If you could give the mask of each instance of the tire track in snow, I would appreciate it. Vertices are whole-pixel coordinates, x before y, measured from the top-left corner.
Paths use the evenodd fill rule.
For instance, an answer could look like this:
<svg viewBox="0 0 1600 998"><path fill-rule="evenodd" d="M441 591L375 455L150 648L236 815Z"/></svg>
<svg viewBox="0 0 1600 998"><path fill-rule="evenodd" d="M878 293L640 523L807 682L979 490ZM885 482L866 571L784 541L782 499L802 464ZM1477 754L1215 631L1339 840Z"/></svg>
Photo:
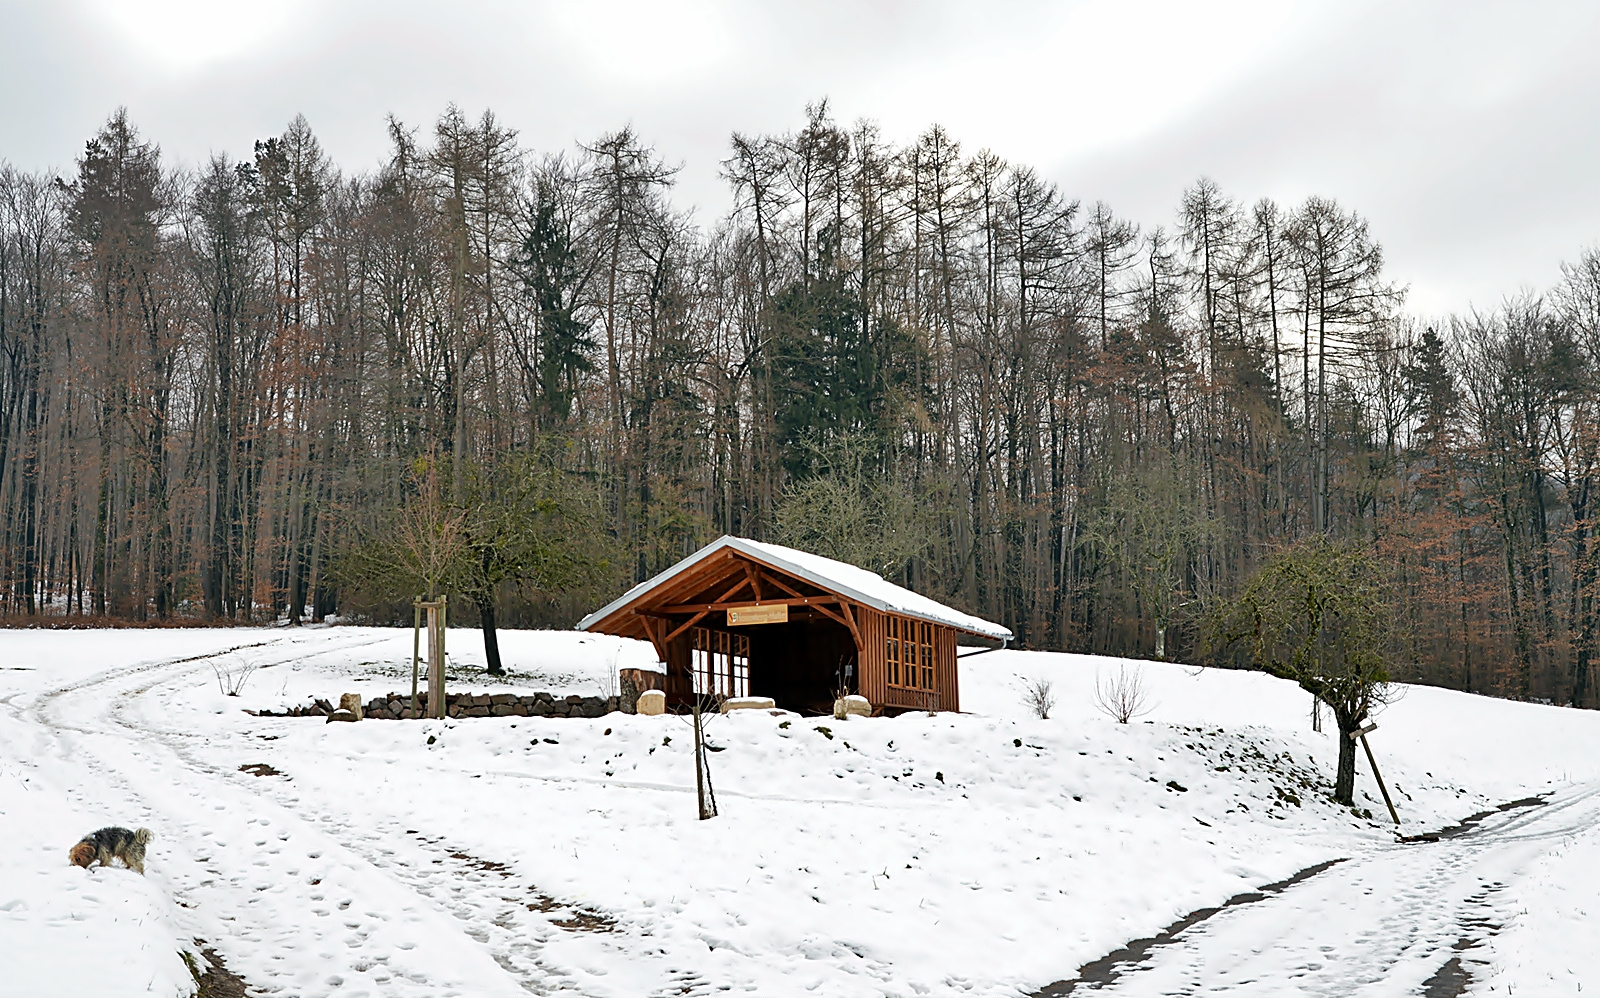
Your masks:
<svg viewBox="0 0 1600 998"><path fill-rule="evenodd" d="M525 992L603 994L614 991L603 980L549 963L545 951L550 943L572 933L615 928L612 919L589 909L562 903L518 879L502 864L481 860L406 826L418 824L417 815L377 815L370 809L336 812L325 799L313 799L285 780L251 778L213 761L199 746L212 744L207 736L141 717L154 693L198 671L211 659L240 650L236 649L110 671L53 692L32 707L40 723L90 737L106 735L105 729L65 722L52 709L61 699L109 692L112 699L106 718L135 740L154 739L180 761L187 771L241 792L271 799L277 808L458 923L459 931L481 949ZM605 946L607 959L660 965L653 976L664 983L663 994L710 993L710 984L694 975L674 971L667 960L626 953L618 943ZM203 857L206 866L199 888L239 878L218 868L214 855ZM432 857L416 864L392 847L397 841L406 840ZM313 915L328 914L326 894L307 893ZM357 648L374 640L311 649L316 656ZM263 930L241 935L241 942L258 944ZM262 669L297 659L300 655L261 664ZM142 681L129 689L117 685L133 676ZM123 779L119 782L130 795L138 792ZM157 718L172 716L158 707ZM258 849L268 841L257 836Z"/></svg>
<svg viewBox="0 0 1600 998"><path fill-rule="evenodd" d="M263 992L297 995L485 995L525 993L527 982L513 981L479 944L458 931L459 942L437 931L456 921L346 848L325 820L309 820L280 805L264 809L262 796L195 754L206 736L174 729L155 731L129 716L157 688L181 680L229 651L115 669L40 696L24 712L55 741L57 757L83 767L102 781L117 809L139 813L159 831L151 852L165 861L159 874L208 939ZM305 650L320 656L373 643L370 639ZM303 657L297 648L292 656L262 665L277 665Z"/></svg>
<svg viewBox="0 0 1600 998"><path fill-rule="evenodd" d="M1035 993L1038 998L1069 995L1077 988L1138 995L1389 995L1415 993L1443 996L1458 994L1478 965L1469 952L1484 935L1499 929L1498 895L1532 859L1575 832L1600 822L1600 785L1587 784L1542 806L1483 815L1471 833L1424 843L1386 845L1281 893L1238 907L1218 909L1178 923L1150 945L1111 955L1108 966L1088 965L1076 980L1059 982Z"/></svg>

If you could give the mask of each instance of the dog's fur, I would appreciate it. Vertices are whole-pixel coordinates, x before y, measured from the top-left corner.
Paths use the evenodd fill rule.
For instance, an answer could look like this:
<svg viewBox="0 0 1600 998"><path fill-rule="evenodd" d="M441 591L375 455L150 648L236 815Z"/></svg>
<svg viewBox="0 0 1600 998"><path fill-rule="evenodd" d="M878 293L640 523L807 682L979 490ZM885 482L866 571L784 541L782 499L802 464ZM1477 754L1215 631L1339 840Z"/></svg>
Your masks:
<svg viewBox="0 0 1600 998"><path fill-rule="evenodd" d="M116 826L108 826L91 833L70 849L69 854L70 862L74 865L86 868L97 862L102 866L110 866L112 859L120 859L126 867L143 875L146 846L153 834L146 828L134 830Z"/></svg>

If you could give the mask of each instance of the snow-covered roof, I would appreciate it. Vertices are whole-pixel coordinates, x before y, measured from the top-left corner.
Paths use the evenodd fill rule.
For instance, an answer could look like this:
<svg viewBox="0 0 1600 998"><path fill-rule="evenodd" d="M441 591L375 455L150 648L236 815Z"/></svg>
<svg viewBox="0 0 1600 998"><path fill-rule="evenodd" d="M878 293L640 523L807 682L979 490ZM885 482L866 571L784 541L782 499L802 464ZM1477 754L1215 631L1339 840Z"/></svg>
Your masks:
<svg viewBox="0 0 1600 998"><path fill-rule="evenodd" d="M664 572L633 587L617 599L582 619L576 627L584 630L635 600L646 592L663 584L720 551L730 549L827 590L883 612L898 614L945 625L967 632L997 640L1010 640L1014 634L1006 627L951 608L932 599L890 582L873 572L842 562L784 546L725 535L679 562Z"/></svg>

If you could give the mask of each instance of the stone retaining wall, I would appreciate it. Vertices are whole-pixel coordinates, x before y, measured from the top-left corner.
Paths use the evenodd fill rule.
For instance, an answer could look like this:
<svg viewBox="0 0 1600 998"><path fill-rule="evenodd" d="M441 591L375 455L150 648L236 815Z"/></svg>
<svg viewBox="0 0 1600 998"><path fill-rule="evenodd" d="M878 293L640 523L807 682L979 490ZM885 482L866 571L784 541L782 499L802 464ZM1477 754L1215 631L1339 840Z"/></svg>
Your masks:
<svg viewBox="0 0 1600 998"><path fill-rule="evenodd" d="M483 694L462 693L446 695L447 716L454 718L520 716L596 718L630 707L622 697L574 696L559 697L542 692L525 696L505 693ZM411 705L409 694L391 693L371 700L363 705L364 719L403 719ZM335 706L327 699L317 699L312 704L279 712L263 710L256 712L257 716L274 717L327 717L334 713ZM426 713L427 693L419 693L419 706Z"/></svg>

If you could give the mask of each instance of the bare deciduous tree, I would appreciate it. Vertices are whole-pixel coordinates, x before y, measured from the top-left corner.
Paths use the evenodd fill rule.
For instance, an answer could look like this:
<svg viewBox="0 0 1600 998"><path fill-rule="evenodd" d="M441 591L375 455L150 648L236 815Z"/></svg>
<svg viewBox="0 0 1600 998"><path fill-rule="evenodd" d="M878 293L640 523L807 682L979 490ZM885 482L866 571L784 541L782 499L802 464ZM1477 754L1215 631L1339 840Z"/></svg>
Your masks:
<svg viewBox="0 0 1600 998"><path fill-rule="evenodd" d="M675 170L629 128L563 152L535 153L493 115L450 109L425 128L389 121L389 160L371 172L338 170L302 117L234 158L175 168L120 110L88 142L67 181L0 168L0 613L153 618L194 615L248 622L352 612L394 622L407 612L328 568L378 538L412 537L412 553L378 567L390 588L446 585L427 548L468 532L478 558L458 623L563 626L595 604L591 582L520 580L502 522L409 524L417 459L498 475L535 453L594 501L545 524L616 552L609 590L660 572L720 533L779 539L853 562L1011 627L1020 646L1122 655L1195 656L1199 618L1241 591L1270 554L1313 534L1367 540L1395 586L1395 678L1595 707L1600 636L1600 333L1600 263L1592 251L1562 270L1552 291L1425 328L1411 320L1367 222L1329 197L1255 206L1205 180L1178 194L1174 219L1129 220L934 127L898 147L867 121L844 128L820 102L785 133L734 135L724 170L737 202L727 217L691 216L670 200ZM482 512L467 475L450 474L445 505Z"/></svg>
<svg viewBox="0 0 1600 998"><path fill-rule="evenodd" d="M1022 698L1025 706L1038 719L1047 720L1056 703L1056 698L1051 680L1041 677L1024 680Z"/></svg>
<svg viewBox="0 0 1600 998"><path fill-rule="evenodd" d="M1109 677L1097 673L1095 683L1095 700L1098 708L1119 723L1124 724L1153 710L1155 705L1149 701L1142 667L1123 664L1118 666L1114 675Z"/></svg>

